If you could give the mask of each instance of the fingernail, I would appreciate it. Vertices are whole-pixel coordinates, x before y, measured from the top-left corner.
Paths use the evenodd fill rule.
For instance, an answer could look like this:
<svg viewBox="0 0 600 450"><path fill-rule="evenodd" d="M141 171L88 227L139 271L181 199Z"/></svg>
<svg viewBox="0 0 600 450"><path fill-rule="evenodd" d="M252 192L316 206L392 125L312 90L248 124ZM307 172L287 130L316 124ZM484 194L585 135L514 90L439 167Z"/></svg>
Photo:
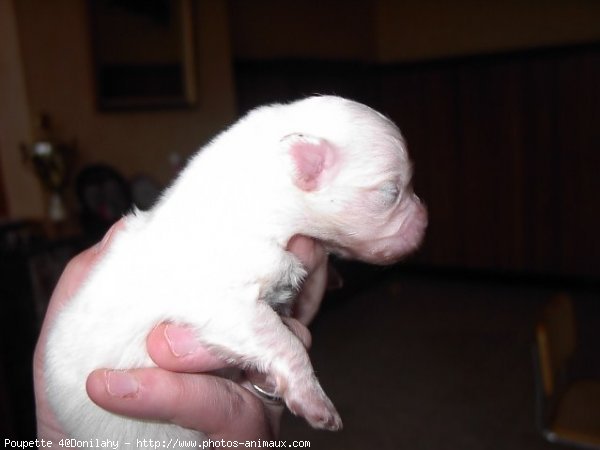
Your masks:
<svg viewBox="0 0 600 450"><path fill-rule="evenodd" d="M168 324L165 326L164 333L165 338L172 353L177 357L181 357L195 352L199 347L199 343L191 330L186 328Z"/></svg>
<svg viewBox="0 0 600 450"><path fill-rule="evenodd" d="M106 371L106 387L109 394L115 397L133 397L137 394L139 386L138 380L131 374L129 372L116 370Z"/></svg>

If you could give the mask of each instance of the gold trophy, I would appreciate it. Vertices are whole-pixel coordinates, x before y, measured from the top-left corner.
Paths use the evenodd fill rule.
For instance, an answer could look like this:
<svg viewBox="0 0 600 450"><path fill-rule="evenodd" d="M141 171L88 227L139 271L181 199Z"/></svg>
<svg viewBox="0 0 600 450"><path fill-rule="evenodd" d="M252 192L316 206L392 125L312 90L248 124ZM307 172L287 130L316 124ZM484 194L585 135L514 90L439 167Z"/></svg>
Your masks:
<svg viewBox="0 0 600 450"><path fill-rule="evenodd" d="M64 193L68 179L68 160L73 151L73 145L68 145L58 140L53 137L48 114L41 114L40 119L40 138L30 145L22 144L21 149L24 161L32 166L36 175L48 197L47 215L52 225L57 225L66 221L68 215L64 200Z"/></svg>

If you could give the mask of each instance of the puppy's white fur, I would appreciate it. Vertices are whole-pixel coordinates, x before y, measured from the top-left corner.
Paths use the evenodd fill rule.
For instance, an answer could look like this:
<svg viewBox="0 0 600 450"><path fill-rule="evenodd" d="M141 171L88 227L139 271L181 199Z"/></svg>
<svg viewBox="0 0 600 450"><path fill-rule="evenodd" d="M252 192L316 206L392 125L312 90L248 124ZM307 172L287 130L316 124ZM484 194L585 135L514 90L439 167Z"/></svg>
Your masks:
<svg viewBox="0 0 600 450"><path fill-rule="evenodd" d="M410 188L411 168L400 132L388 119L366 106L337 97L313 97L286 105L273 105L255 109L195 155L174 184L151 211L128 215L124 232L119 233L103 260L93 271L86 283L58 316L50 331L46 357L46 382L49 401L68 434L80 439L99 438L124 439L146 438L160 440L171 438L202 439L202 433L172 425L132 420L104 411L90 401L85 390L86 377L92 370L103 367L120 369L154 366L145 349L146 334L159 322L170 321L192 325L201 341L226 359L270 374L289 408L317 427L335 429L341 426L340 418L317 381L305 349L272 309L286 310L305 273L298 260L284 248L291 237L300 233L323 241L331 252L375 263L390 263L418 247L426 225L426 211Z"/></svg>

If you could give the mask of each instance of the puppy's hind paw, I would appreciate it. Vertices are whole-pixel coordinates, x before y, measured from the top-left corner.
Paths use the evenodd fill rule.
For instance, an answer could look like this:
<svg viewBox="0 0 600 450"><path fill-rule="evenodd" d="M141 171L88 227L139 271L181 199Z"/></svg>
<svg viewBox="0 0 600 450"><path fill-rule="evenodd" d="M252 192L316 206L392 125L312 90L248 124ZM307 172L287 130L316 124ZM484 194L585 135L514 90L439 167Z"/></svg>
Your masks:
<svg viewBox="0 0 600 450"><path fill-rule="evenodd" d="M286 396L286 404L292 413L305 418L310 425L314 428L332 431L337 431L342 429L342 421L333 404L325 394L318 384L311 389L308 389L297 395Z"/></svg>

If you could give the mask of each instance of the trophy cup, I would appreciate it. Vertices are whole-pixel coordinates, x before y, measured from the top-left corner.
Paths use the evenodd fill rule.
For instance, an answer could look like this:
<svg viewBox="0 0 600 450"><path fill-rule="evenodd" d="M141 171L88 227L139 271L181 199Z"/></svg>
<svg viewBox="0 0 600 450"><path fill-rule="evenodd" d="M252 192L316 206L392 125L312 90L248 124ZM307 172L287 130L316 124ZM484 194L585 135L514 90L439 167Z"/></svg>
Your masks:
<svg viewBox="0 0 600 450"><path fill-rule="evenodd" d="M73 150L73 146L64 143L52 137L49 115L43 114L40 117L40 138L30 145L22 144L21 149L24 161L31 165L44 190L47 194L48 201L47 216L51 225L57 225L65 222L68 215L64 200L64 193L68 179L68 158Z"/></svg>

